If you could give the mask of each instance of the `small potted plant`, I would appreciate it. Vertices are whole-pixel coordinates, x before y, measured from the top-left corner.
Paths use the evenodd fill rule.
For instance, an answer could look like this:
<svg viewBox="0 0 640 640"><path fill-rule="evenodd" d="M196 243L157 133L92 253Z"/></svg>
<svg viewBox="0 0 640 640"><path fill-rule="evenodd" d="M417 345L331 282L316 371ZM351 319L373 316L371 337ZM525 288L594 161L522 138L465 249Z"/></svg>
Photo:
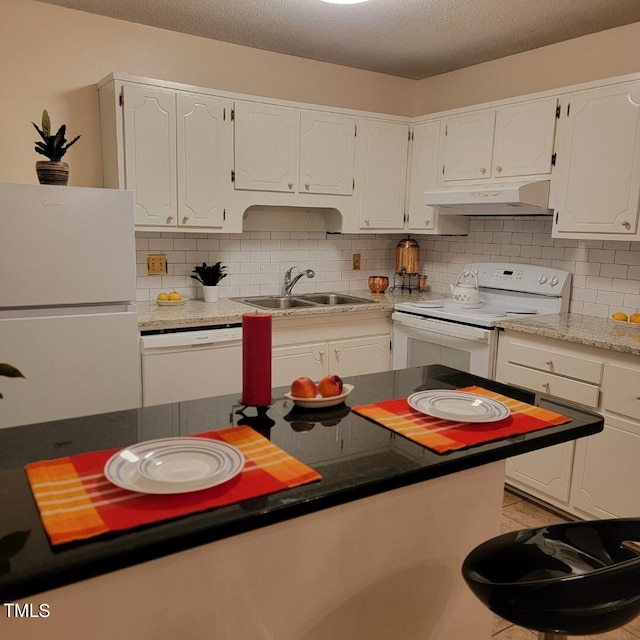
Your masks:
<svg viewBox="0 0 640 640"><path fill-rule="evenodd" d="M18 369L7 363L0 363L0 376L3 376L13 378L24 378L24 376ZM0 400L3 396L0 392Z"/></svg>
<svg viewBox="0 0 640 640"><path fill-rule="evenodd" d="M51 124L48 112L43 109L41 128L31 122L43 140L35 142L35 151L49 159L48 161L36 161L36 170L40 184L68 185L69 165L61 160L68 150L81 136L77 136L69 142L66 138L66 125L62 125L54 135L51 134Z"/></svg>
<svg viewBox="0 0 640 640"><path fill-rule="evenodd" d="M207 302L214 302L218 301L219 293L217 286L222 279L227 276L226 267L219 262L212 264L202 263L202 266L197 266L192 270L195 275L191 275L192 278L200 282L203 288L204 300Z"/></svg>

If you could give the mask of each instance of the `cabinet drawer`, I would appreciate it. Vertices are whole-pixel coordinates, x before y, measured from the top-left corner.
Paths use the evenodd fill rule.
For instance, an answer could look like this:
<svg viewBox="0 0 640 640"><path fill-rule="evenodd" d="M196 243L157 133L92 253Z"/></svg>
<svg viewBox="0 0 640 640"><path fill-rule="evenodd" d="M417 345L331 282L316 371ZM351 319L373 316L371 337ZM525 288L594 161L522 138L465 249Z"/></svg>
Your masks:
<svg viewBox="0 0 640 640"><path fill-rule="evenodd" d="M555 396L596 408L598 406L599 394L598 386L525 367L508 362L505 368L505 382L524 387L543 393Z"/></svg>
<svg viewBox="0 0 640 640"><path fill-rule="evenodd" d="M581 355L575 355L528 345L514 341L509 345L508 354L508 362L539 370L560 376L565 376L588 383L599 384L601 380L603 364L599 361L591 359Z"/></svg>
<svg viewBox="0 0 640 640"><path fill-rule="evenodd" d="M606 364L603 385L603 410L626 416L640 421L640 368L610 363Z"/></svg>

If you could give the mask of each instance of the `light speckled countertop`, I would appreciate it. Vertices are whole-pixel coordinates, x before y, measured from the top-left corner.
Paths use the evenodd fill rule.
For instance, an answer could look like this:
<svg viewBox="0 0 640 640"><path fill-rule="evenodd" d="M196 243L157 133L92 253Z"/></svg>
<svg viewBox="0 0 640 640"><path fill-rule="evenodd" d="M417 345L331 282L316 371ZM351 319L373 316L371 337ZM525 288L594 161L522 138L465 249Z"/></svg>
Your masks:
<svg viewBox="0 0 640 640"><path fill-rule="evenodd" d="M153 302L137 302L138 325L139 331L146 331L179 328L194 328L240 322L242 314L258 310L272 313L274 318L289 317L308 317L349 313L359 313L383 310L391 313L394 303L411 300L416 301L443 296L435 293L397 290L391 293L373 294L368 291L359 290L338 292L371 300L368 304L325 306L266 311L228 298L221 298L217 303L207 303L200 299L186 301L182 306L160 306Z"/></svg>
<svg viewBox="0 0 640 640"><path fill-rule="evenodd" d="M557 339L610 350L640 355L640 324L616 321L608 319L578 314L567 314L535 316L526 319L510 320L501 320L496 324L501 328Z"/></svg>

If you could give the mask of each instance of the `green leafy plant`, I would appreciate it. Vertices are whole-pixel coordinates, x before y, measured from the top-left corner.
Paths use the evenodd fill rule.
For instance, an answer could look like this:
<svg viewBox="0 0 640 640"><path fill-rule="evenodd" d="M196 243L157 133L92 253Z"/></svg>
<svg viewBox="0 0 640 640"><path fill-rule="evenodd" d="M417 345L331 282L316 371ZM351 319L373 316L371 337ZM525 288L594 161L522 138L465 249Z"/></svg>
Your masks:
<svg viewBox="0 0 640 640"><path fill-rule="evenodd" d="M24 378L25 376L16 368L6 363L0 363L0 375L5 377L18 378L16 377ZM0 392L0 400L3 396Z"/></svg>
<svg viewBox="0 0 640 640"><path fill-rule="evenodd" d="M58 130L55 135L51 135L51 124L48 112L43 109L41 128L32 122L33 125L41 137L43 141L35 141L35 151L40 154L46 156L49 160L58 162L65 155L67 151L81 136L79 135L69 142L66 140L66 125L63 124Z"/></svg>
<svg viewBox="0 0 640 640"><path fill-rule="evenodd" d="M205 286L215 286L227 275L225 266L221 265L221 261L213 264L202 263L202 266L196 266L192 271L197 275L191 275L191 278L195 279Z"/></svg>

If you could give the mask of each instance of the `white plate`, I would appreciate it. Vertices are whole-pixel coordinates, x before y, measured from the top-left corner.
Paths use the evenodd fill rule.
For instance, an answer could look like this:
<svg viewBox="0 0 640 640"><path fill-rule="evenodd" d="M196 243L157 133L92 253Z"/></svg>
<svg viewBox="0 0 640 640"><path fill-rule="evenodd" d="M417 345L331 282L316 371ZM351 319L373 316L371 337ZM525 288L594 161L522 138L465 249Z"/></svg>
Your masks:
<svg viewBox="0 0 640 640"><path fill-rule="evenodd" d="M288 392L284 394L286 398L293 401L298 406L305 408L323 408L337 405L344 401L347 396L351 393L355 386L345 383L343 385L343 392L339 395L328 397L323 397L318 395L314 398L301 398L293 396Z"/></svg>
<svg viewBox="0 0 640 640"><path fill-rule="evenodd" d="M189 300L189 298L184 298L184 297L180 300L155 300L156 304L160 306L179 306L183 304Z"/></svg>
<svg viewBox="0 0 640 640"><path fill-rule="evenodd" d="M244 456L237 448L224 442L196 437L168 438L143 442L121 450L112 456L105 465L104 474L110 482L122 488L143 493L158 494L170 494L192 492L212 487L228 481L240 473L244 465Z"/></svg>
<svg viewBox="0 0 640 640"><path fill-rule="evenodd" d="M413 393L407 400L412 409L428 415L444 419L466 422L481 423L498 421L510 415L510 410L504 403L481 395L463 391L451 390L432 390Z"/></svg>

